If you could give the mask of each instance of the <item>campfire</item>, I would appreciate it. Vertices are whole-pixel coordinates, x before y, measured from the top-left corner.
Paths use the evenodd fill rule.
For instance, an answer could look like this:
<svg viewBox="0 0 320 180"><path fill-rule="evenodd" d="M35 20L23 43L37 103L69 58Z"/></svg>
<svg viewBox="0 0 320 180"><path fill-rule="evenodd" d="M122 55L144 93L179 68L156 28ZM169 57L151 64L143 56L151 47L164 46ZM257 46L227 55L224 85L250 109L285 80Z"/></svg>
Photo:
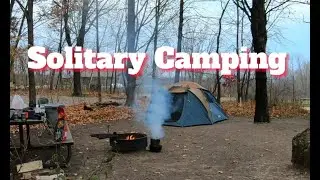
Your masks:
<svg viewBox="0 0 320 180"><path fill-rule="evenodd" d="M109 133L109 125L108 128L108 133L91 134L90 136L93 137L95 137L99 139L104 139L108 138L111 140L109 141L112 148L112 151L117 152L126 152L142 150L146 150L147 145L148 143L147 139L147 135L142 133L116 133L118 132Z"/></svg>
<svg viewBox="0 0 320 180"><path fill-rule="evenodd" d="M130 135L126 137L126 140L135 140L136 138L132 135Z"/></svg>

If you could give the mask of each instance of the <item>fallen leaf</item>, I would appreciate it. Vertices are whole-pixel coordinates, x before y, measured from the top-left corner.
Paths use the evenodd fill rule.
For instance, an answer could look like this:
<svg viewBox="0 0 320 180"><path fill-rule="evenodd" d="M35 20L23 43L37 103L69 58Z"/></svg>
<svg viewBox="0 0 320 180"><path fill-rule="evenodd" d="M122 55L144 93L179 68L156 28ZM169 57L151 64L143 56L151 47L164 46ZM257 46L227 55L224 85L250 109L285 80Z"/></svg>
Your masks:
<svg viewBox="0 0 320 180"><path fill-rule="evenodd" d="M310 113L301 106L298 104L287 103L283 103L276 106L274 106L269 109L271 118L272 117L281 118L300 117L305 117L309 115ZM223 101L225 102L221 102L221 104L224 110L228 115L242 117L252 117L254 116L255 108L255 102L253 101L244 102L243 101L242 106L237 106L237 102L231 101Z"/></svg>

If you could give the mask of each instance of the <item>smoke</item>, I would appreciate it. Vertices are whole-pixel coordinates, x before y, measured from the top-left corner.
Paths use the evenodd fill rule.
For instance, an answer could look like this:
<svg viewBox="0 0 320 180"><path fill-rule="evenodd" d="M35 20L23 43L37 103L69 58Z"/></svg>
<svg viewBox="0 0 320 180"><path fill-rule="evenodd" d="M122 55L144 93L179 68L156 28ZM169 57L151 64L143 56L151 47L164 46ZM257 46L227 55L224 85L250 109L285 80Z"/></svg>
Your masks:
<svg viewBox="0 0 320 180"><path fill-rule="evenodd" d="M152 140L153 139L160 139L164 137L164 131L162 126L165 120L170 118L171 114L171 107L172 97L168 90L161 86L159 82L157 80L153 80L151 84L149 82L147 86L146 81L151 82L147 80L143 82L145 91L151 91L151 95L149 104L146 113L145 111L143 117L143 122L150 132ZM141 111L140 114L141 116Z"/></svg>

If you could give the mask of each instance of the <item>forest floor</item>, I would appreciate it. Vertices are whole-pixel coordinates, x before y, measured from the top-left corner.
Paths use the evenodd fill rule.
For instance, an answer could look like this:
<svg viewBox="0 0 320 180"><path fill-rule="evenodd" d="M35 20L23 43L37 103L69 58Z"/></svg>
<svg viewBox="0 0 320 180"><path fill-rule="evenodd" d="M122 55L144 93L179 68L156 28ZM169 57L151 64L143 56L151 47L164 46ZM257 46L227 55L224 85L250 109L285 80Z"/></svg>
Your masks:
<svg viewBox="0 0 320 180"><path fill-rule="evenodd" d="M300 118L295 117L287 118L272 118L271 123L265 124L254 124L252 118L238 117L231 115L228 120L212 125L180 128L176 127L164 127L165 132L165 136L161 141L163 148L160 153L154 153L146 151L124 154L110 152L111 148L107 139L103 140L99 140L89 136L93 133L107 132L108 124L111 132L139 132L148 133L143 124L133 117L127 116L123 119L119 120L112 120L92 121L89 123L76 123L76 120L71 121L70 127L74 141L72 156L69 167L64 170L71 179L101 180L105 179L116 180L138 180L147 179L154 180L158 179L191 180L196 180L215 179L220 180L229 179L250 180L254 179L258 180L281 179L285 180L300 179L310 179L309 172L292 167L291 159L292 139L295 135L301 132L309 126L309 118L305 116ZM95 97L77 98L72 98L65 96L59 96L59 102L68 105L77 104L83 102L91 103L97 101ZM225 104L228 114L237 114L237 109L230 108L233 104ZM124 100L116 97L112 98L108 97L103 100L105 101L109 100L123 102ZM79 109L69 118L78 118L75 114L82 114ZM112 108L111 113L122 107ZM28 97L22 96L26 103ZM276 109L276 115L284 113L278 113ZM243 110L247 107L241 107Z"/></svg>
<svg viewBox="0 0 320 180"><path fill-rule="evenodd" d="M70 167L65 171L77 179L112 179L116 180L167 179L184 180L225 179L248 180L257 179L262 180L275 179L290 180L294 179L301 180L310 178L309 173L292 167L291 158L291 154L292 138L298 133L309 127L309 120L297 118L287 119L274 119L270 124L253 124L253 119L231 117L230 119L213 125L181 128L173 127L164 127L165 131L165 136L161 143L164 147L160 153L154 153L147 151L125 154L116 154L110 162L105 161L111 156L109 143L105 140L100 140L90 137L91 133L107 132L107 125L110 125L110 131L125 132L146 132L145 128L139 122L132 120L123 120L106 123L82 125L76 125L71 128L75 142Z"/></svg>

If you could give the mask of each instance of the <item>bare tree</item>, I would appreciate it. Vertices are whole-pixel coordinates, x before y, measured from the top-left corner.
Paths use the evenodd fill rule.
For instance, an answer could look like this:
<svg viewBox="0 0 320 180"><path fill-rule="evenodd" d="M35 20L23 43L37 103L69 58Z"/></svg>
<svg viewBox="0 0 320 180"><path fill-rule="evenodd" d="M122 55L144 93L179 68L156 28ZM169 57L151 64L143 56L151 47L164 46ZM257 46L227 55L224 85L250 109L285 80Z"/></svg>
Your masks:
<svg viewBox="0 0 320 180"><path fill-rule="evenodd" d="M27 23L28 31L28 46L31 47L34 45L34 35L33 16L33 9L34 1L32 0L28 0L27 3L27 10L25 10L26 14ZM29 90L29 106L31 107L35 107L36 105L36 98L35 77L34 72L30 69L28 69ZM29 61L33 61L30 59L29 57Z"/></svg>
<svg viewBox="0 0 320 180"><path fill-rule="evenodd" d="M54 2L59 9L59 16L58 14L60 21L59 35L59 39L58 52L61 53L62 51L62 47L63 31L63 7L59 4L57 3L59 2L54 1ZM52 70L51 73L49 88L51 90L53 90L54 79L55 75L55 70Z"/></svg>
<svg viewBox="0 0 320 180"><path fill-rule="evenodd" d="M156 52L158 39L158 33L160 14L160 5L161 1L160 0L156 0L155 15L155 20L154 37L154 53ZM152 67L152 78L155 79L156 75L156 65L155 60L153 60Z"/></svg>
<svg viewBox="0 0 320 180"><path fill-rule="evenodd" d="M219 27L218 31L217 40L216 53L219 53L220 43L220 39L222 28L222 20L228 5L230 1L231 0L228 0L226 4L224 5L226 6L222 6L222 2L221 1L222 10L221 17L220 15L219 22ZM221 85L220 81L221 79L220 75L219 70L216 71L216 75L217 91L218 89L217 96L217 102L220 103L221 93Z"/></svg>
<svg viewBox="0 0 320 180"><path fill-rule="evenodd" d="M127 44L128 52L135 52L135 39L136 35L135 28L135 0L128 0L127 3L128 10L127 15L128 22L127 25ZM134 102L135 98L136 78L128 74L128 72L127 71L126 76L127 81L126 94L127 96L125 104L127 106L132 106ZM132 68L132 63L129 61L127 61L127 68Z"/></svg>
<svg viewBox="0 0 320 180"><path fill-rule="evenodd" d="M184 9L184 0L180 0L179 17L178 34L178 35L177 52L181 52L181 48L183 28L183 23L184 19L183 15ZM176 70L175 75L174 82L179 82L180 76L180 70Z"/></svg>
<svg viewBox="0 0 320 180"><path fill-rule="evenodd" d="M234 4L236 4L248 17L251 23L251 29L253 45L254 52L259 53L261 52L266 53L267 35L267 26L268 18L271 12L275 11L291 2L291 0L287 0L280 2L272 0L264 1L266 0L252 0L252 6L251 8L246 0L233 0ZM255 75L256 81L256 92L255 99L256 103L255 110L254 123L264 122L270 122L270 119L268 107L267 81L266 72L256 71Z"/></svg>
<svg viewBox="0 0 320 180"><path fill-rule="evenodd" d="M99 14L98 9L99 5L98 0L96 0L96 17L97 15L96 22L96 46L97 52L98 54L100 50L99 43L99 17L98 19ZM97 88L98 92L98 102L101 102L102 101L101 90L101 79L100 70L98 70L98 80L97 84L98 82L97 86L98 90Z"/></svg>
<svg viewBox="0 0 320 180"><path fill-rule="evenodd" d="M20 22L19 30L18 31L15 37L14 45L9 47L11 48L10 58L10 69L11 79L14 84L15 84L15 79L14 64L17 53L19 43L21 39L22 32L24 23L25 22L26 14L25 10L27 9L27 5L23 7L20 1L18 1L18 5L19 4L21 9L23 13L22 14L22 19ZM12 0L10 6L10 13L11 25L12 23L13 24L12 20L13 20L12 14L12 10L15 2L15 0ZM17 29L13 27L12 26L12 24L11 26L11 32L15 31Z"/></svg>
<svg viewBox="0 0 320 180"><path fill-rule="evenodd" d="M239 1L237 1L236 12L237 19L236 22L236 49L238 55L239 53L239 32L240 20L239 15L240 17L239 10ZM240 69L237 70L237 76L236 74L237 78L237 101L239 104L242 97L241 96L240 77Z"/></svg>
<svg viewBox="0 0 320 180"><path fill-rule="evenodd" d="M85 34L86 32L86 28L87 18L89 10L89 0L83 0L82 14L82 18L81 25L77 39L76 47L77 46L83 47L84 43ZM81 84L81 75L79 71L74 71L73 80L73 96L80 96L82 95Z"/></svg>

